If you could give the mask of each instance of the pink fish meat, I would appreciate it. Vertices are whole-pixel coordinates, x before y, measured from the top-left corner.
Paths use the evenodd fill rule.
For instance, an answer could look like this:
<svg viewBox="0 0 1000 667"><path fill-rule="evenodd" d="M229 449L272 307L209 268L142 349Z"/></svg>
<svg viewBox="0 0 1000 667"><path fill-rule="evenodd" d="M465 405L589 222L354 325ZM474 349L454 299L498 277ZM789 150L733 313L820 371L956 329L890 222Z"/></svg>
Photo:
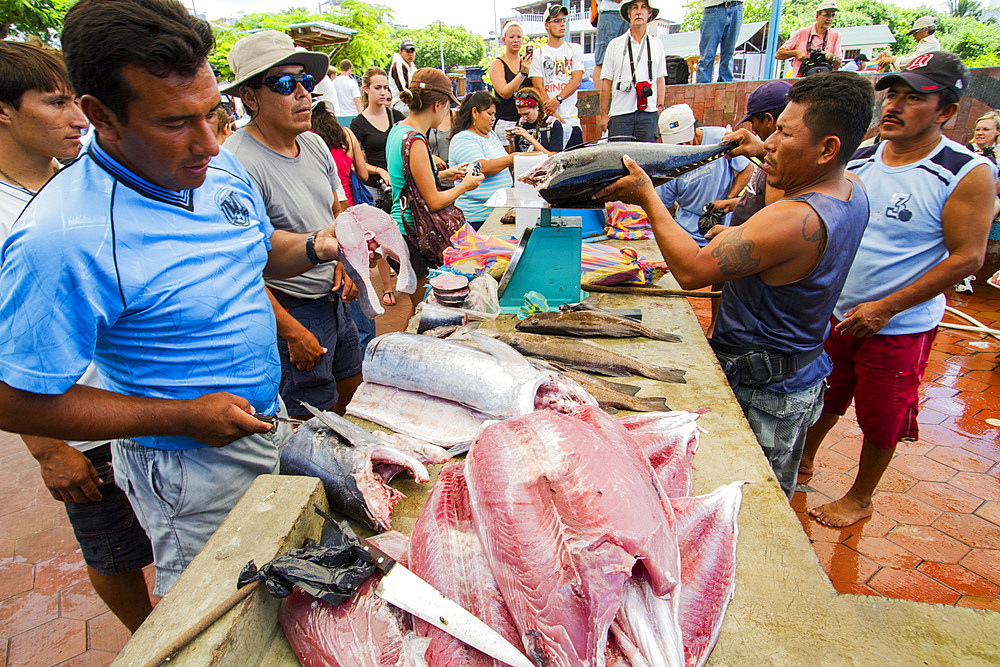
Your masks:
<svg viewBox="0 0 1000 667"><path fill-rule="evenodd" d="M692 495L692 462L699 443L699 428L696 423L699 414L693 412L673 411L669 412L652 412L627 416L619 420L643 449L657 475L663 489L670 498Z"/></svg>
<svg viewBox="0 0 1000 667"><path fill-rule="evenodd" d="M375 596L373 591L382 575L376 573L363 583L352 599L338 606L319 600L297 588L284 602L280 618L280 623L300 663L306 667L418 667L408 654L404 613ZM372 539L380 548L398 561L406 562L406 537L398 533L387 533Z"/></svg>
<svg viewBox="0 0 1000 667"><path fill-rule="evenodd" d="M520 646L520 635L500 593L474 526L464 472L464 462L453 462L445 465L414 527L411 541L410 569L449 598L475 615L516 646ZM425 655L429 666L472 667L500 667L504 664L470 647L426 622L415 619L417 635L430 637L430 644Z"/></svg>
<svg viewBox="0 0 1000 667"><path fill-rule="evenodd" d="M377 293L370 280L369 249L380 248L383 254L395 259L400 265L396 290L405 293L412 293L417 287L416 275L410 264L408 249L395 221L382 210L366 204L359 204L349 208L336 217L335 229L339 247L339 257L352 281L357 285L359 292L359 303L366 317L373 319L385 312L379 301Z"/></svg>
<svg viewBox="0 0 1000 667"><path fill-rule="evenodd" d="M539 665L604 665L611 622L621 627L622 635L651 665L683 665L683 649L678 621L681 567L671 506L660 488L648 460L625 429L597 407L583 407L568 415L551 411L541 411L488 426L472 446L465 468L474 522L491 568L529 656ZM652 636L637 610L640 604L653 605L656 620L669 619L659 634ZM627 592L626 582L639 577L648 584L649 596Z"/></svg>
<svg viewBox="0 0 1000 667"><path fill-rule="evenodd" d="M721 487L712 493L704 496L670 499L676 518L677 537L680 544L682 582L680 623L683 636L686 665L693 667L705 664L718 638L727 607L735 592L735 563L738 532L737 520L742 497L741 487L744 482L736 482Z"/></svg>

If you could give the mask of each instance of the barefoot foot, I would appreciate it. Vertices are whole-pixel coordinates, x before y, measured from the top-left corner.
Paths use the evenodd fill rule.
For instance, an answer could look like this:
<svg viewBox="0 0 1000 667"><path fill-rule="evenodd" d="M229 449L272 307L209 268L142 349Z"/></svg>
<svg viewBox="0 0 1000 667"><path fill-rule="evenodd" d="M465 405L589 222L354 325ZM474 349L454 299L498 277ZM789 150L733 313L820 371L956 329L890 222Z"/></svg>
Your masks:
<svg viewBox="0 0 1000 667"><path fill-rule="evenodd" d="M852 498L846 496L840 499L809 510L809 514L822 524L831 527L840 528L852 525L872 515L873 507L871 503L863 505Z"/></svg>
<svg viewBox="0 0 1000 667"><path fill-rule="evenodd" d="M798 475L808 476L813 476L815 468L813 461L807 461L803 458L798 469Z"/></svg>

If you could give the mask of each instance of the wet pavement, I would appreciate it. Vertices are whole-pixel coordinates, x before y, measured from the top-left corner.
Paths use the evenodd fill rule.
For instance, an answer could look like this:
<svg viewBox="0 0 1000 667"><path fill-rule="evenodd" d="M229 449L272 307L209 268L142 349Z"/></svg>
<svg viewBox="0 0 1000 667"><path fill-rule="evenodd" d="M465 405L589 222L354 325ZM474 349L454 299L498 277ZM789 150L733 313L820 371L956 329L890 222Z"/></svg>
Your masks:
<svg viewBox="0 0 1000 667"><path fill-rule="evenodd" d="M1000 610L1000 420L1000 401L1000 340L981 334L943 329L938 333L921 393L920 438L916 443L901 443L875 497L875 515L845 530L819 526L805 511L842 495L853 480L862 437L851 410L832 431L817 458L817 471L812 478L799 480L814 491L797 493L791 503L837 591ZM17 437L0 432L0 665L108 665L128 639L128 633L94 593L62 505L51 498L42 484L36 464ZM993 328L1000 326L1000 291L980 286L974 296L948 294L949 303ZM399 302L377 320L378 334L404 328L407 309L401 302L408 297L398 293ZM691 299L700 320L707 326L710 316L708 299Z"/></svg>

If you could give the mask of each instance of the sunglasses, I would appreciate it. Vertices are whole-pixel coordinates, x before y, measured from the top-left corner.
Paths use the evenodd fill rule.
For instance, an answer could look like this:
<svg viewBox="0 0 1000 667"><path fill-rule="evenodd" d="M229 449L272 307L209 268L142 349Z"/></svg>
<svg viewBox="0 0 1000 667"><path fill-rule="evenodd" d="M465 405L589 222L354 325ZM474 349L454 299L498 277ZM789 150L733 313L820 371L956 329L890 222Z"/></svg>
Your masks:
<svg viewBox="0 0 1000 667"><path fill-rule="evenodd" d="M310 74L286 74L278 76L271 76L264 79L263 84L275 93L286 96L292 94L296 88L296 84L301 83L306 92L312 92L315 85L315 78Z"/></svg>
<svg viewBox="0 0 1000 667"><path fill-rule="evenodd" d="M559 23L559 24L568 22L566 21L568 20L564 17L560 17L562 18L556 18L550 19L546 22L553 23Z"/></svg>
<svg viewBox="0 0 1000 667"><path fill-rule="evenodd" d="M415 52L415 48L414 48L410 47L412 48L407 48L403 49L404 52L411 53Z"/></svg>

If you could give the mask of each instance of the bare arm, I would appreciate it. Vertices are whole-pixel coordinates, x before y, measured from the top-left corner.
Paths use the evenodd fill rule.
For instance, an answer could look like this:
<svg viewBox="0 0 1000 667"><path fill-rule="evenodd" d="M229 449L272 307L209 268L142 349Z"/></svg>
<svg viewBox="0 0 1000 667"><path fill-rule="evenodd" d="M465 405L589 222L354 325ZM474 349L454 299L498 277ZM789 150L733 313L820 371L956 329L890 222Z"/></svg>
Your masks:
<svg viewBox="0 0 1000 667"><path fill-rule="evenodd" d="M356 97L355 96L354 101L357 111L359 115L363 110L363 106L360 97Z"/></svg>
<svg viewBox="0 0 1000 667"><path fill-rule="evenodd" d="M559 94L564 98L569 97L577 91L582 82L584 73L581 69L572 73L570 81L563 87Z"/></svg>
<svg viewBox="0 0 1000 667"><path fill-rule="evenodd" d="M894 315L933 298L980 268L984 260L988 235L992 220L994 184L990 168L981 164L964 177L948 199L942 212L942 221L945 243L950 255L910 284L876 301L862 303L845 313L845 318L837 327L838 333L859 337L870 337L879 332Z"/></svg>
<svg viewBox="0 0 1000 667"><path fill-rule="evenodd" d="M361 148L360 143L352 131L348 128L344 128L348 138L351 148L350 152L354 162L354 168L359 178L363 181L367 181L369 177L369 168L365 158L364 152Z"/></svg>
<svg viewBox="0 0 1000 667"><path fill-rule="evenodd" d="M666 81L666 77L659 77L656 82L657 88L657 99L656 103L658 108L665 106Z"/></svg>
<svg viewBox="0 0 1000 667"><path fill-rule="evenodd" d="M609 123L609 108L613 82L611 80L602 78L600 85L600 130L601 134L606 131Z"/></svg>
<svg viewBox="0 0 1000 667"><path fill-rule="evenodd" d="M262 433L270 429L269 425L250 416L251 405L246 399L224 392L208 394L192 399L165 399L128 396L78 384L59 395L46 395L23 391L0 382L0 429L18 433L56 439L105 440L128 437L169 435L186 436L212 446L222 446L251 433Z"/></svg>
<svg viewBox="0 0 1000 667"><path fill-rule="evenodd" d="M486 177L491 176L511 167L513 163L513 153L502 157L480 160L482 174Z"/></svg>
<svg viewBox="0 0 1000 667"><path fill-rule="evenodd" d="M285 339L288 345L290 361L301 371L310 371L327 350L319 345L318 341L313 334L280 305L269 288L265 288L275 316L278 335Z"/></svg>
<svg viewBox="0 0 1000 667"><path fill-rule="evenodd" d="M501 99L509 99L520 87L522 83L528 76L528 68L530 65L531 57L521 58L520 69L516 76L509 82L506 81L505 76L504 63L498 58L494 59L489 68L489 78L494 90Z"/></svg>
<svg viewBox="0 0 1000 667"><path fill-rule="evenodd" d="M725 199L713 201L714 209L730 212L734 209L740 198L740 194L746 187L750 180L753 170L753 165L749 164L744 170L736 174L732 185Z"/></svg>
<svg viewBox="0 0 1000 667"><path fill-rule="evenodd" d="M38 462L43 482L54 499L61 502L83 503L100 500L102 496L97 487L102 481L90 460L80 452L69 445L65 441L28 435L21 436L31 454Z"/></svg>

